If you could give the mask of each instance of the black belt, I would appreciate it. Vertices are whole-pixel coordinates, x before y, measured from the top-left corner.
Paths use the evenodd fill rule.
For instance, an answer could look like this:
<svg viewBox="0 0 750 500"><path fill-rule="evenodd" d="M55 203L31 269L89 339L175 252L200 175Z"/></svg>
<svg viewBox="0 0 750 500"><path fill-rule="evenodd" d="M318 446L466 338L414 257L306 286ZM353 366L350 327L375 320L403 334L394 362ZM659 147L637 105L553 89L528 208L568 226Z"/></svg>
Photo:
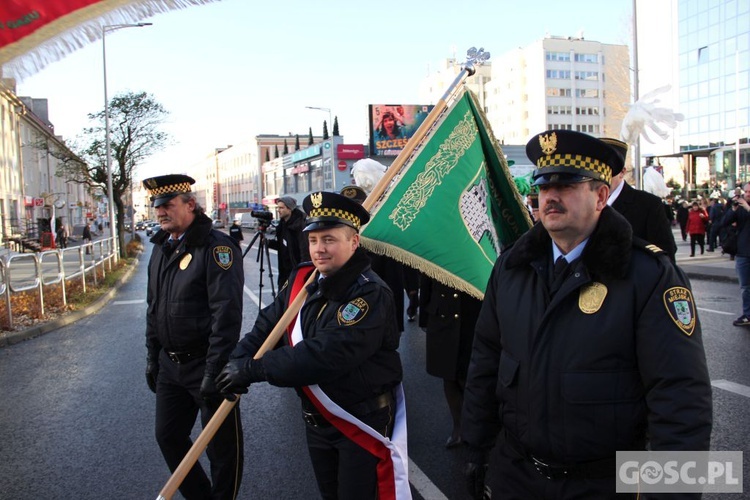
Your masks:
<svg viewBox="0 0 750 500"><path fill-rule="evenodd" d="M391 390L387 392L346 408L345 409L347 412L355 416L363 416L391 405L395 401ZM317 428L330 427L332 424L322 415L316 411L307 410L303 404L303 419L307 424Z"/></svg>
<svg viewBox="0 0 750 500"><path fill-rule="evenodd" d="M184 364L197 359L201 358L206 357L207 353L207 348L203 348L187 351L181 351L177 352L165 351L170 360L178 364Z"/></svg>
<svg viewBox="0 0 750 500"><path fill-rule="evenodd" d="M616 461L614 457L572 464L565 464L551 463L547 460L535 456L527 452L521 442L513 435L506 431L506 443L526 460L530 461L539 474L549 480L590 478L588 479L614 477L616 472Z"/></svg>

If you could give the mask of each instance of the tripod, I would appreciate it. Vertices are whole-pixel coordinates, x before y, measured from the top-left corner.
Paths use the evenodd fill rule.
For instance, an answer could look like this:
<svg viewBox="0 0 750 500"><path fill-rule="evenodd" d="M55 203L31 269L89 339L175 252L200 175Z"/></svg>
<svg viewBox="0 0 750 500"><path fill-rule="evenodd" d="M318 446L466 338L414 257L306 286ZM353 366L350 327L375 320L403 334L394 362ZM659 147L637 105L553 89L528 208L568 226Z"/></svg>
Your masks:
<svg viewBox="0 0 750 500"><path fill-rule="evenodd" d="M258 231L249 244L242 255L243 259L247 254L258 239L259 243L257 251L256 260L260 264L259 271L259 290L258 294L259 306L262 302L262 298L264 263L264 256L265 254L265 259L268 264L268 275L271 282L272 295L275 299L276 294L270 257L269 248L266 235L266 231L269 226L265 223L260 223L258 227Z"/></svg>

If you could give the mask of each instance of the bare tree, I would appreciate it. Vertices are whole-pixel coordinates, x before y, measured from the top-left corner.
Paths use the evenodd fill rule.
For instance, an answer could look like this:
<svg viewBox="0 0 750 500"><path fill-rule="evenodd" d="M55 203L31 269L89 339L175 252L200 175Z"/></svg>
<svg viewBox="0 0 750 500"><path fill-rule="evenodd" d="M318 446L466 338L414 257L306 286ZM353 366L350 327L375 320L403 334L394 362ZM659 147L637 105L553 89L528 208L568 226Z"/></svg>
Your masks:
<svg viewBox="0 0 750 500"><path fill-rule="evenodd" d="M110 141L112 164L112 193L117 216L116 224L121 255L125 257L124 226L124 205L122 197L131 187L134 169L154 153L163 149L168 140L168 135L160 129L168 114L164 107L151 95L144 92L137 93L129 92L114 96L109 102ZM65 176L77 182L100 188L108 195L105 129L105 111L89 113L88 117L95 125L84 129L77 141L78 155L87 161L85 165L74 162L65 163L62 169L58 170L58 175Z"/></svg>

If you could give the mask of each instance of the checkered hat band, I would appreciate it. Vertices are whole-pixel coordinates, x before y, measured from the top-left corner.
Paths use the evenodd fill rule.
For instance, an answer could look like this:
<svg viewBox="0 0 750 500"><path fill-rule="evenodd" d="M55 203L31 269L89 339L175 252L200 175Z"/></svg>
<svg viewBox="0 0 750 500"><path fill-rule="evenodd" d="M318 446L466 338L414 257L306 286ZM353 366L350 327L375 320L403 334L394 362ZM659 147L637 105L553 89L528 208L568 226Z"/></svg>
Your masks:
<svg viewBox="0 0 750 500"><path fill-rule="evenodd" d="M341 209L325 208L313 208L307 216L311 218L322 217L333 217L349 221L358 229L360 226L360 218L351 213Z"/></svg>
<svg viewBox="0 0 750 500"><path fill-rule="evenodd" d="M155 188L150 190L151 196L158 196L163 194L176 193L184 193L191 192L191 187L190 183L186 182L168 185Z"/></svg>
<svg viewBox="0 0 750 500"><path fill-rule="evenodd" d="M612 170L610 166L594 158L572 154L555 154L544 156L538 159L537 164L540 174L544 174L543 168L558 167L568 167L588 171L594 173L594 177L609 183L611 179Z"/></svg>

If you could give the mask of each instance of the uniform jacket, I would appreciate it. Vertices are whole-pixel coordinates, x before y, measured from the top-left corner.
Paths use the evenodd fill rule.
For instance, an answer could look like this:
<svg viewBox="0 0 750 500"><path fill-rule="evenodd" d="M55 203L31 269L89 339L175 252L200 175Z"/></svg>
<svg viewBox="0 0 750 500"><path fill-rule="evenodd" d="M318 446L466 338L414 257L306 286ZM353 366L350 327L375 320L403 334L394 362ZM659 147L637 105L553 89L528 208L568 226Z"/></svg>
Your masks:
<svg viewBox="0 0 750 500"><path fill-rule="evenodd" d="M475 448L490 449L501 427L516 437L530 454L553 463L573 463L614 457L616 450L643 450L648 435L652 450L708 450L712 424L711 392L700 327L686 276L663 255L646 249L643 240L633 240L628 222L609 207L605 207L581 257L571 264L571 272L552 298L547 285L552 252L550 237L541 224L535 225L498 259L491 275L476 330L466 390L462 428L463 439Z"/></svg>
<svg viewBox="0 0 750 500"><path fill-rule="evenodd" d="M161 348L170 351L189 351L207 348L206 373L218 375L238 340L241 328L244 275L241 252L235 241L227 235L212 228L212 221L202 213L190 226L176 249L169 256L165 244L170 234L160 230L151 240L155 245L149 262L147 300L147 346L150 359L156 359Z"/></svg>
<svg viewBox="0 0 750 500"><path fill-rule="evenodd" d="M274 350L268 352L261 357L268 382L275 386L296 387L318 384L329 397L345 409L350 406L381 394L398 385L402 378L402 368L398 352L399 334L396 323L392 292L372 270L365 252L361 247L344 266L334 274L308 286L309 295L300 313L303 341L292 347L286 334ZM291 286L281 290L273 303L261 311L252 330L242 339L232 354L232 358L253 357L286 309ZM300 269L309 272L310 267L304 266L294 271L290 277L291 284Z"/></svg>
<svg viewBox="0 0 750 500"><path fill-rule="evenodd" d="M634 235L662 249L670 258L673 262L676 251L676 245L669 220L666 215L661 199L650 193L635 189L623 181L623 188L619 195L612 205L630 224Z"/></svg>
<svg viewBox="0 0 750 500"><path fill-rule="evenodd" d="M303 233L306 217L305 213L298 209L293 209L288 220L280 220L276 232L276 239L268 239L268 247L277 250L279 274L280 278L288 277L292 270L300 263L310 261L310 256L308 246L307 236ZM285 279L280 279L279 282L282 286Z"/></svg>
<svg viewBox="0 0 750 500"><path fill-rule="evenodd" d="M426 329L426 371L431 375L450 380L465 380L468 367L475 325L481 306L481 301L430 278L422 275L420 292L419 325Z"/></svg>

